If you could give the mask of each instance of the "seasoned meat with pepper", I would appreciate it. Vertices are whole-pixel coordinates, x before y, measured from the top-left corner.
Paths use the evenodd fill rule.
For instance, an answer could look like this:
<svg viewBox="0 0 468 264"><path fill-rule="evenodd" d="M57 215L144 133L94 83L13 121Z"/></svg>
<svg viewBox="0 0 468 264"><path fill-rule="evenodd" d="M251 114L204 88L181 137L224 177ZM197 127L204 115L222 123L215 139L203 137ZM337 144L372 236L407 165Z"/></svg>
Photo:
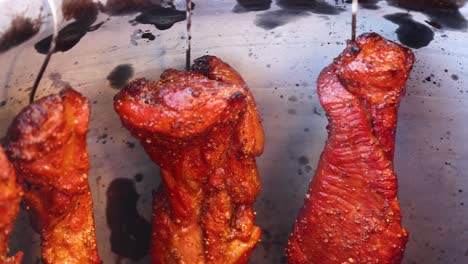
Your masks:
<svg viewBox="0 0 468 264"><path fill-rule="evenodd" d="M247 263L252 250L260 238L261 230L254 222L255 216L253 205L261 187L255 159L263 150L263 130L253 97L244 81L236 71L216 57L205 56L196 60L191 71L166 70L157 83L141 79L133 81L116 95L114 106L124 125L140 142L153 161L160 165L162 180L160 188L154 195L152 249L152 263L189 263L194 264L209 263L238 264Z"/></svg>
<svg viewBox="0 0 468 264"><path fill-rule="evenodd" d="M358 38L356 42L349 42L344 52L329 66L323 70L318 79L318 92L321 103L329 119L328 132L328 139L320 159L317 170L308 190L303 208L299 212L293 232L289 240L287 251L288 262L292 264L308 263L321 264L365 263L386 264L400 263L403 255L408 234L401 224L401 216L397 193L397 179L393 166L393 158L398 105L404 93L405 84L413 65L414 57L411 51L376 34L364 34Z"/></svg>
<svg viewBox="0 0 468 264"><path fill-rule="evenodd" d="M8 240L13 228L15 220L19 212L19 207L22 194L21 188L17 185L15 172L13 167L6 157L2 147L0 147L0 220L0 264L20 264L23 256L22 252L17 253L15 256L8 257L9 250L8 245Z"/></svg>
<svg viewBox="0 0 468 264"><path fill-rule="evenodd" d="M88 100L73 89L67 88L58 95L50 95L43 98L30 105L20 112L9 128L6 140L5 150L13 163L24 190L24 198L36 231L41 234L42 244L42 259L45 264L67 263L71 264L100 263L96 243L93 213L93 204L88 181L89 161L86 140L90 112Z"/></svg>

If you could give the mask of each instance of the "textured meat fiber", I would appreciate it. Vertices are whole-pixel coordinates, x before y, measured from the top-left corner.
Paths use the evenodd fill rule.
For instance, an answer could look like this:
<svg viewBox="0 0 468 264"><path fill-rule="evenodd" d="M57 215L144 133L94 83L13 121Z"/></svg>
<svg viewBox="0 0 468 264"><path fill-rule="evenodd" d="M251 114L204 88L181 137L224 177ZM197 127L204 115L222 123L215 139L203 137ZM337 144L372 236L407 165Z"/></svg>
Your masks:
<svg viewBox="0 0 468 264"><path fill-rule="evenodd" d="M329 120L328 130L329 136L321 156L316 173L309 187L303 207L300 211L287 247L288 262L292 264L307 263L316 264L375 263L400 263L403 255L408 233L401 225L401 215L397 195L397 180L393 167L393 158L398 105L404 92L404 86L412 68L414 57L410 50L387 40L376 34L364 34L358 38L356 42L350 42L344 52L328 67L323 70L318 79L318 95Z"/></svg>
<svg viewBox="0 0 468 264"><path fill-rule="evenodd" d="M253 97L239 74L227 64L212 56L205 56L196 60L192 71L166 70L158 82L152 82L142 79L136 79L115 96L114 106L124 125L141 143L153 161L161 166L162 184L154 196L152 246L151 251L152 263L159 264L180 263L203 264L240 264L247 263L253 248L260 239L261 229L254 224L255 216L253 204L261 188L255 159L263 150L263 130Z"/></svg>
<svg viewBox="0 0 468 264"><path fill-rule="evenodd" d="M0 264L17 264L21 263L23 253L19 252L14 256L8 257L9 250L8 245L8 240L13 228L15 220L19 212L19 207L23 190L16 184L16 175L13 167L8 160L4 152L2 147L0 147Z"/></svg>
<svg viewBox="0 0 468 264"><path fill-rule="evenodd" d="M35 230L41 234L41 245L42 263L47 264L67 263L72 264L96 264L101 262L98 254L95 234L92 199L88 183L89 161L86 140L90 112L88 100L73 89L67 88L57 95L50 95L42 98L25 108L18 114L9 128L6 138L5 150L13 164L18 175L18 179L24 189L24 198Z"/></svg>

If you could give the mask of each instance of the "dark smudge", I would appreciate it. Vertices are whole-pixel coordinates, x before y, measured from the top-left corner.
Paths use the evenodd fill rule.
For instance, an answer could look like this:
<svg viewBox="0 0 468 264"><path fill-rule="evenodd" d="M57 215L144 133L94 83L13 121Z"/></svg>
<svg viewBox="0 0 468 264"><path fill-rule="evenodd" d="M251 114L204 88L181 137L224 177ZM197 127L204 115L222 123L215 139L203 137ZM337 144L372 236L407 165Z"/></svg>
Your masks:
<svg viewBox="0 0 468 264"><path fill-rule="evenodd" d="M107 77L107 79L109 82L111 87L115 89L119 89L121 88L128 83L129 79L133 76L134 72L134 70L131 64L122 64L117 66L111 71Z"/></svg>
<svg viewBox="0 0 468 264"><path fill-rule="evenodd" d="M336 15L346 10L345 9L336 5L330 4L322 0L277 0L276 3L282 9L280 10L270 11L257 15L254 23L263 29L270 30L275 28L297 20L303 17L307 16L311 13L317 14ZM255 5L250 7L253 10L260 7L268 10L269 6ZM247 1L243 1L245 2L242 6L245 10ZM236 8L232 11L240 13ZM241 5L240 0L238 5Z"/></svg>
<svg viewBox="0 0 468 264"><path fill-rule="evenodd" d="M399 26L396 32L399 41L403 44L412 48L421 48L427 46L433 40L434 36L434 32L429 27L424 24L417 22L413 20L411 15L407 13L396 13L394 14L386 15L383 17Z"/></svg>
<svg viewBox="0 0 468 264"><path fill-rule="evenodd" d="M270 30L284 25L297 20L301 18L310 15L306 12L302 11L287 10L283 9L282 10L278 10L266 12L261 14L258 14L255 19L255 25L262 28L266 30Z"/></svg>
<svg viewBox="0 0 468 264"><path fill-rule="evenodd" d="M40 18L33 21L29 18L18 16L12 20L9 28L5 31L3 33L0 37L0 53L3 52L28 40L38 32L41 26L41 22Z"/></svg>
<svg viewBox="0 0 468 264"><path fill-rule="evenodd" d="M109 186L106 193L107 199L106 216L108 225L111 231L110 239L112 252L122 257L129 258L133 260L138 260L148 254L151 240L151 226L148 221L138 214L137 207L137 202L140 196L136 191L135 182L129 179L121 178L112 181Z"/></svg>
<svg viewBox="0 0 468 264"><path fill-rule="evenodd" d="M300 156L298 159L298 163L301 165L305 165L309 164L309 158L306 156Z"/></svg>
<svg viewBox="0 0 468 264"><path fill-rule="evenodd" d="M154 25L157 29L161 30L165 30L171 28L175 23L186 20L186 12L184 11L177 10L171 7L167 8L156 6L145 11L138 15L134 20L135 21L142 24L150 24Z"/></svg>
<svg viewBox="0 0 468 264"><path fill-rule="evenodd" d="M105 22L103 21L101 22L91 26L86 30L89 32L91 32L96 30L100 28Z"/></svg>
<svg viewBox="0 0 468 264"><path fill-rule="evenodd" d="M440 25L449 29L458 30L466 30L468 27L468 22L464 16L460 13L459 8L465 5L467 0L398 0L387 0L388 4L409 10L418 11L423 13L430 17L430 22Z"/></svg>
<svg viewBox="0 0 468 264"><path fill-rule="evenodd" d="M316 14L335 15L339 14L345 10L344 8L334 5L328 3L322 0L277 0L277 4L282 8L290 10L303 11L309 11Z"/></svg>
<svg viewBox="0 0 468 264"><path fill-rule="evenodd" d="M152 33L148 32L144 33L140 36L144 39L147 39L151 41L155 39L155 37Z"/></svg>
<svg viewBox="0 0 468 264"><path fill-rule="evenodd" d="M359 2L359 6L366 9L376 10L380 8L377 3L381 1L382 0L360 0ZM347 0L346 3L352 3L352 0Z"/></svg>
<svg viewBox="0 0 468 264"><path fill-rule="evenodd" d="M49 78L52 82L52 86L56 88L62 89L67 87L70 86L70 83L62 80L62 77L60 73L56 72L49 74Z"/></svg>
<svg viewBox="0 0 468 264"><path fill-rule="evenodd" d="M134 178L135 182L141 182L143 180L144 176L144 175L140 173L136 173L138 174L135 174Z"/></svg>
<svg viewBox="0 0 468 264"><path fill-rule="evenodd" d="M272 1L270 0L237 0L238 4L233 8L233 12L236 13L243 13L251 11L260 11L267 10L270 8Z"/></svg>
<svg viewBox="0 0 468 264"><path fill-rule="evenodd" d="M54 52L64 52L69 50L75 46L88 32L97 30L104 22L99 23L93 26L91 25L96 21L98 13L96 9L93 13L88 13L90 14L80 16L79 19L67 25L59 31L57 38L56 48L55 46ZM35 46L36 51L42 54L47 54L50 48L51 43L52 39L52 35L49 36L36 43Z"/></svg>
<svg viewBox="0 0 468 264"><path fill-rule="evenodd" d="M443 28L442 27L441 25L435 22L433 22L425 20L425 22L434 28L439 29Z"/></svg>

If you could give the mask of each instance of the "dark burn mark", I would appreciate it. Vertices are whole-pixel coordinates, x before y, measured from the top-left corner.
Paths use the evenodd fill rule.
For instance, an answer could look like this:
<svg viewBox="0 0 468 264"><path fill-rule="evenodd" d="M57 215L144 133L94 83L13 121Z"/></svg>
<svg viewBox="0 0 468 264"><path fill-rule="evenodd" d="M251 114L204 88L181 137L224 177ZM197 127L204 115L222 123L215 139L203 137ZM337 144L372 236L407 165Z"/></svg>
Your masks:
<svg viewBox="0 0 468 264"><path fill-rule="evenodd" d="M2 107L6 105L7 103L7 101L5 100L1 101L0 102L0 107Z"/></svg>
<svg viewBox="0 0 468 264"><path fill-rule="evenodd" d="M126 144L128 148L133 149L135 147L135 143L128 141L127 140Z"/></svg>
<svg viewBox="0 0 468 264"><path fill-rule="evenodd" d="M344 8L334 5L333 5L321 0L277 0L276 3L281 9L279 10L271 11L260 14L257 15L254 22L257 26L262 28L266 30L270 30L287 24L309 15L312 13L316 14L335 15L339 14L345 10ZM236 8L232 11L236 12Z"/></svg>
<svg viewBox="0 0 468 264"><path fill-rule="evenodd" d="M346 10L341 7L334 5L328 3L322 0L277 0L277 5L282 8L288 10L304 11L308 11L316 14L333 15L337 15Z"/></svg>
<svg viewBox="0 0 468 264"><path fill-rule="evenodd" d="M288 114L292 115L296 115L297 114L297 110L292 108L291 108L287 110Z"/></svg>
<svg viewBox="0 0 468 264"><path fill-rule="evenodd" d="M154 25L157 29L161 30L165 30L171 28L175 23L186 20L186 12L177 10L172 7L167 8L156 6L145 11L138 15L133 21L143 24L150 24Z"/></svg>
<svg viewBox="0 0 468 264"><path fill-rule="evenodd" d="M427 26L421 23L417 22L413 20L411 15L407 13L394 13L396 14L385 15L384 18L400 26L396 31L399 41L403 44L412 48L418 49L427 46L433 40L434 36L434 32Z"/></svg>
<svg viewBox="0 0 468 264"><path fill-rule="evenodd" d="M376 10L380 8L377 4L381 0L360 0L359 3L360 7L367 9ZM352 0L348 0L345 2L349 3L352 3Z"/></svg>
<svg viewBox="0 0 468 264"><path fill-rule="evenodd" d="M144 33L140 36L144 39L147 39L151 41L152 41L156 38L155 37L152 33L148 32L146 33Z"/></svg>
<svg viewBox="0 0 468 264"><path fill-rule="evenodd" d="M459 78L458 75L454 74L451 75L452 80L456 81L460 79Z"/></svg>
<svg viewBox="0 0 468 264"><path fill-rule="evenodd" d="M414 11L418 11L423 13L430 17L430 22L435 23L444 27L455 30L466 30L468 27L468 22L464 16L460 13L459 8L463 6L468 0L457 0L459 1L451 0L414 0L410 1L406 0L387 0L388 4L395 6L405 9Z"/></svg>
<svg viewBox="0 0 468 264"><path fill-rule="evenodd" d="M266 10L270 9L272 1L270 0L237 0L238 4L233 8L233 12L236 13L243 13L253 11L259 11Z"/></svg>
<svg viewBox="0 0 468 264"><path fill-rule="evenodd" d="M40 28L41 24L41 19L39 18L33 21L29 18L18 16L12 20L9 28L5 31L3 33L0 37L0 53L3 52L28 40L38 32Z"/></svg>
<svg viewBox="0 0 468 264"><path fill-rule="evenodd" d="M119 89L121 88L128 83L129 79L133 76L134 72L134 70L131 64L122 64L117 66L111 71L107 77L107 79L109 82L111 87L115 89Z"/></svg>
<svg viewBox="0 0 468 264"><path fill-rule="evenodd" d="M59 31L56 46L53 52L64 52L69 50L75 46L88 32L97 30L104 22L98 24L93 26L91 25L97 20L97 9L94 13L90 13L86 15L82 15L79 19L67 25ZM36 43L35 46L36 51L42 54L47 54L50 48L51 43L52 39L52 35L49 36Z"/></svg>
<svg viewBox="0 0 468 264"><path fill-rule="evenodd" d="M143 180L144 176L143 174L139 173L137 173L134 177L135 182L141 182Z"/></svg>
<svg viewBox="0 0 468 264"><path fill-rule="evenodd" d="M62 89L67 87L70 86L70 83L62 80L62 77L60 73L56 72L49 74L49 78L52 82L52 86L56 88Z"/></svg>
<svg viewBox="0 0 468 264"><path fill-rule="evenodd" d="M313 112L315 115L322 116L322 114L318 111L317 107L314 106Z"/></svg>
<svg viewBox="0 0 468 264"><path fill-rule="evenodd" d="M309 15L307 12L294 10L287 10L284 9L280 10L271 11L260 14L257 15L254 22L257 26L262 28L266 30L270 30L287 24Z"/></svg>
<svg viewBox="0 0 468 264"><path fill-rule="evenodd" d="M133 260L138 260L148 254L150 246L151 236L151 226L148 221L138 214L137 207L137 202L140 196L136 191L135 183L131 179L119 178L112 181L109 186L106 193L107 199L106 215L107 223L111 231L110 241L112 253L113 252L121 257L129 258Z"/></svg>
<svg viewBox="0 0 468 264"><path fill-rule="evenodd" d="M309 164L309 158L306 156L300 156L298 160L298 163L301 165L305 165Z"/></svg>

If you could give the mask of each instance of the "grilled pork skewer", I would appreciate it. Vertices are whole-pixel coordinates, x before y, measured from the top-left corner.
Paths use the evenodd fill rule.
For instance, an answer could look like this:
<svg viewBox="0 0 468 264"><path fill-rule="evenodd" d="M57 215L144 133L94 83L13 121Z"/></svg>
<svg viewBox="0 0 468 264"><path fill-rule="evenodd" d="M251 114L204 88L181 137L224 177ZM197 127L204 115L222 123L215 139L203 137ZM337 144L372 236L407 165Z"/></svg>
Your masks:
<svg viewBox="0 0 468 264"><path fill-rule="evenodd" d="M89 162L86 141L90 111L88 100L73 89L67 88L58 95L51 95L38 100L21 111L10 126L7 134L5 149L16 170L19 180L22 184L24 191L24 196L35 230L41 234L43 263L50 264L62 263L83 264L100 263L96 243L93 213L93 205L88 180Z"/></svg>
<svg viewBox="0 0 468 264"><path fill-rule="evenodd" d="M9 250L8 245L8 240L13 228L15 220L19 212L19 206L22 194L21 188L16 184L16 177L13 166L10 163L5 155L2 147L0 147L0 220L0 264L20 264L23 256L22 252L18 252L15 256L8 257Z"/></svg>
<svg viewBox="0 0 468 264"><path fill-rule="evenodd" d="M311 183L303 207L300 211L292 234L288 243L287 254L289 264L310 263L330 264L357 263L379 263L387 264L400 263L403 255L408 234L401 224L401 216L397 193L397 179L393 167L393 158L398 105L404 93L404 88L414 61L414 55L409 49L387 40L376 34L363 34L354 42L349 42L344 52L329 66L323 70L318 79L318 95L330 121L328 128L329 136L319 162L316 174Z"/></svg>
<svg viewBox="0 0 468 264"><path fill-rule="evenodd" d="M124 125L140 142L152 160L161 166L162 184L154 196L152 247L152 263L235 264L247 263L252 250L260 238L261 230L254 223L255 215L253 204L261 188L255 158L263 152L263 130L254 100L244 81L236 71L216 57L205 56L196 60L191 71L166 70L158 82L151 82L144 79L138 79L132 82L116 95L114 106Z"/></svg>

